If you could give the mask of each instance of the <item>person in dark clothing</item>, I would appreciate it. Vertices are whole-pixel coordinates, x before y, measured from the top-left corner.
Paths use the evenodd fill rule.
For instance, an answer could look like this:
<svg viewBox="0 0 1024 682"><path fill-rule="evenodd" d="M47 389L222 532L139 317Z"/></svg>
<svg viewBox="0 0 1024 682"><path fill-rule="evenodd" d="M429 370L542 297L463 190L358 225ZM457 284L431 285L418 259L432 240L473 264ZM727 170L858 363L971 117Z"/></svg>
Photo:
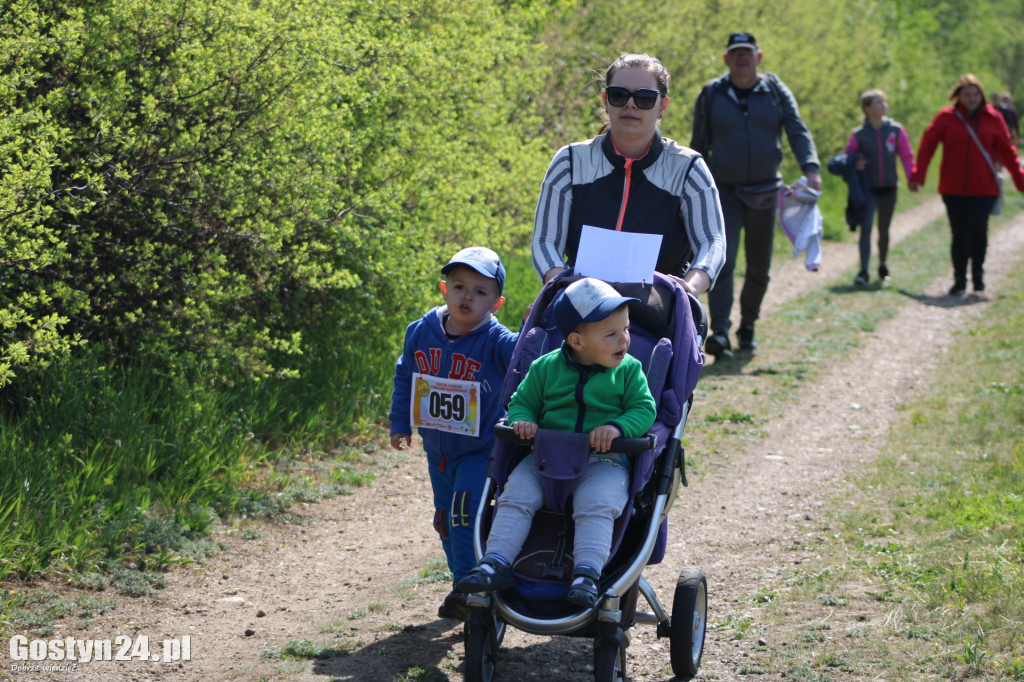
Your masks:
<svg viewBox="0 0 1024 682"><path fill-rule="evenodd" d="M754 328L769 281L776 222L777 191L783 184L780 168L782 159L781 136L784 130L791 148L811 188L820 191L819 161L811 134L801 118L793 94L774 74L757 72L763 55L751 33L732 33L728 39L724 59L729 72L705 84L696 101L690 147L706 157L720 194L726 233L726 262L713 289L709 293L711 333L704 347L717 358L732 356L728 334L733 297L733 278L741 232L745 231L746 272L740 298L740 322L737 334L740 348L755 349Z"/></svg>
<svg viewBox="0 0 1024 682"><path fill-rule="evenodd" d="M1011 93L1005 92L997 95L993 98L993 104L1006 121L1009 130L1013 136L1013 140L1016 142L1020 140L1021 136L1018 113L1013 105Z"/></svg>

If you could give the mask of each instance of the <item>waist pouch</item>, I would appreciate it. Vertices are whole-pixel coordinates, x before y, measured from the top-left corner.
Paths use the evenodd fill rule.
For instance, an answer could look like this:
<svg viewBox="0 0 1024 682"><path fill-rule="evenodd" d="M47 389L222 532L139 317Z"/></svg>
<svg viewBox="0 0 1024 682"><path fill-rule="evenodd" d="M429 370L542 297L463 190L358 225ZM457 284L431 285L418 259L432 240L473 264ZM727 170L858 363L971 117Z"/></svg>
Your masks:
<svg viewBox="0 0 1024 682"><path fill-rule="evenodd" d="M778 190L781 186L781 182L777 179L771 181L749 185L735 186L736 195L748 206L756 210L764 210L774 207L777 202L777 194Z"/></svg>

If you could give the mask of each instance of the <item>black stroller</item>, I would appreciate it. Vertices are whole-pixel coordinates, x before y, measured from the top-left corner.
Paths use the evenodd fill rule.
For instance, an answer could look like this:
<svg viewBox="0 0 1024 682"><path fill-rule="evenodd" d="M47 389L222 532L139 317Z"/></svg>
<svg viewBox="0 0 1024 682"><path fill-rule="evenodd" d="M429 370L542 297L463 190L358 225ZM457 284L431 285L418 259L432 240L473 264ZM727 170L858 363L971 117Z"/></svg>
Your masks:
<svg viewBox="0 0 1024 682"><path fill-rule="evenodd" d="M611 284L623 295L641 300L630 304L631 344L629 353L641 361L658 408L655 424L646 438L614 440L611 450L634 453L629 504L615 523L611 557L601 574L601 598L594 609L579 608L565 601L572 575L573 516L565 509L565 493L573 480L545 480L545 506L537 512L527 541L513 565L517 587L501 592L469 595L470 615L464 627L466 681L490 681L495 670L498 652L507 624L532 634L594 637L594 673L599 682L625 679L628 632L637 623L657 624L657 637L669 637L672 671L680 679L691 679L699 669L703 651L707 610L706 579L700 567L683 568L676 585L670 615L641 573L646 565L662 562L667 546L667 516L681 484L686 485L684 457L681 439L703 361L701 348L708 325L702 306L675 281L656 272L653 284ZM516 347L501 393L506 406L533 360L560 345L562 340L552 320L552 304L565 288L579 278L570 271L548 283L539 294ZM476 558L482 558L494 510L494 503L514 466L529 452L531 443L519 440L511 428L500 423L495 428L497 440L475 528ZM644 596L653 613L636 610L639 593Z"/></svg>

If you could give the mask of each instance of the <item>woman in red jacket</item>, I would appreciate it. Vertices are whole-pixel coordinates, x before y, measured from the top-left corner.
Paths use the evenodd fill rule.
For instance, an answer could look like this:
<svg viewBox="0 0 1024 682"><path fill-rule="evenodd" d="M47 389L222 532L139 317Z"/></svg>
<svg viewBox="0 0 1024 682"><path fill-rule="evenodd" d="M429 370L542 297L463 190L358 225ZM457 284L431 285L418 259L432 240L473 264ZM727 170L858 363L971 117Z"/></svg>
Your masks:
<svg viewBox="0 0 1024 682"><path fill-rule="evenodd" d="M949 97L953 106L941 109L924 132L919 146L917 161L909 186L910 191L918 191L925 181L928 166L938 145L943 145L938 191L943 197L952 230L951 254L954 272L954 283L948 294L957 296L966 290L967 265L971 264L972 283L975 291L984 291L983 267L987 246L988 217L1000 194L995 167L997 159L1007 168L1017 189L1024 193L1024 177L1005 120L993 106L986 104L983 86L974 74L965 74L959 78Z"/></svg>

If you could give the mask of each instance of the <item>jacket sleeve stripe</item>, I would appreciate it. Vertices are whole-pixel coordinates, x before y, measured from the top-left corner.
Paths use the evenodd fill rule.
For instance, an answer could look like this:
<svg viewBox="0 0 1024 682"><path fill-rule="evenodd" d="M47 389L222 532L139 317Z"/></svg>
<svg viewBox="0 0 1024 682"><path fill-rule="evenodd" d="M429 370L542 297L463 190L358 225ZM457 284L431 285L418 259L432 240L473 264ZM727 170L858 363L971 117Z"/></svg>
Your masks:
<svg viewBox="0 0 1024 682"><path fill-rule="evenodd" d="M570 171L570 146L560 149L552 161L542 184L541 191L537 206L532 242L532 259L535 270L542 277L550 269L564 266L563 254L566 246L572 198L572 179Z"/></svg>
<svg viewBox="0 0 1024 682"><path fill-rule="evenodd" d="M694 251L690 268L704 270L714 282L725 259L725 242L722 228L724 224L718 191L707 166L702 158L696 157L687 173L681 206L682 217L691 246Z"/></svg>

